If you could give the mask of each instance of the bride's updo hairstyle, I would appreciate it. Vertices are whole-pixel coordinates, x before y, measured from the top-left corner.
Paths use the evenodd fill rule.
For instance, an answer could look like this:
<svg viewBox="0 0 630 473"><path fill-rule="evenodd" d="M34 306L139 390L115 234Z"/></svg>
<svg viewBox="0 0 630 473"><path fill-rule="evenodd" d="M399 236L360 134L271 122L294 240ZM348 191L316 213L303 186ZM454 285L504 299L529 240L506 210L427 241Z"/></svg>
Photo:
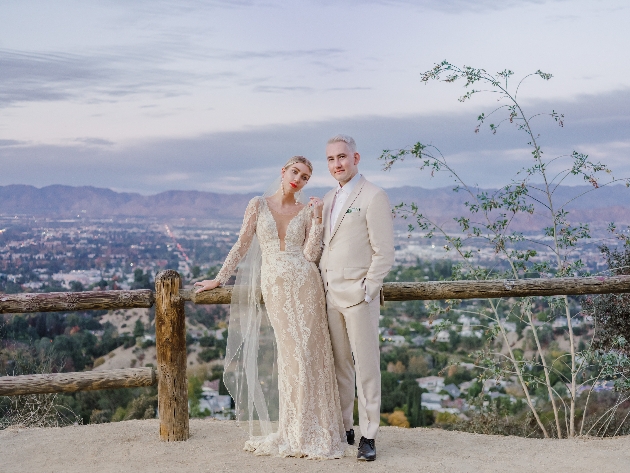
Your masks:
<svg viewBox="0 0 630 473"><path fill-rule="evenodd" d="M294 164L299 163L301 163L308 167L311 173L313 172L313 168L312 164L306 157L302 156L292 156L286 163L283 167L283 169L287 169Z"/></svg>

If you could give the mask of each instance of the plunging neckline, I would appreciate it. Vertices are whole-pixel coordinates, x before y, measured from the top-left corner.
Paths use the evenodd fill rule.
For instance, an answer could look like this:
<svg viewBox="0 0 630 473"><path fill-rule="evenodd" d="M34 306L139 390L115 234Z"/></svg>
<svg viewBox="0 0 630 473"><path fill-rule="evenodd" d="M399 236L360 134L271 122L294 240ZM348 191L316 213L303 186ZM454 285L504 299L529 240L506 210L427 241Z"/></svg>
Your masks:
<svg viewBox="0 0 630 473"><path fill-rule="evenodd" d="M278 223L274 215L272 210L268 204L267 198L263 196L263 200L273 220L275 225L276 235L278 239L279 245L279 251L286 251L286 236L288 233L289 228L291 224L309 205L305 205L292 217L291 217L287 225L285 233L285 238L281 240L279 234ZM284 246L284 249L281 247Z"/></svg>

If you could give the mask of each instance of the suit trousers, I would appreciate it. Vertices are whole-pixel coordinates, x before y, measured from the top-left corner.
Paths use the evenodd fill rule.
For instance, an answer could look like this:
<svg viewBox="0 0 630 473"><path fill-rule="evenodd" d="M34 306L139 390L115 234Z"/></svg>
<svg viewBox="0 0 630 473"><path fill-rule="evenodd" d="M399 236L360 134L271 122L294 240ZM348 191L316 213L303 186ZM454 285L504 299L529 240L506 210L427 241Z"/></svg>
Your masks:
<svg viewBox="0 0 630 473"><path fill-rule="evenodd" d="M343 420L346 431L353 428L353 413L355 393L355 376L358 401L359 423L362 436L375 440L380 423L381 383L379 337L378 331L380 310L378 298L369 303L364 301L356 305L346 308L337 307L328 294L327 299L328 319Z"/></svg>

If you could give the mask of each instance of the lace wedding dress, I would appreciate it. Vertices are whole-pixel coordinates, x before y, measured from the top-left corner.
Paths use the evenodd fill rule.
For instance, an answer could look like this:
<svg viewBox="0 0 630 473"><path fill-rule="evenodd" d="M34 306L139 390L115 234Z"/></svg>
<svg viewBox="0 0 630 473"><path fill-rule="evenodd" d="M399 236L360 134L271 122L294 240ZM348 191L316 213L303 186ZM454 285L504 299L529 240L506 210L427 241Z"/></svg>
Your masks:
<svg viewBox="0 0 630 473"><path fill-rule="evenodd" d="M251 437L244 449L263 455L306 457L314 459L337 458L344 456L346 445L326 312L323 284L315 262L320 257L323 226L312 221L312 210L306 206L293 216L282 215L272 209L265 197L255 197L248 205L238 240L230 252L216 279L224 285L245 255L255 235L258 239L262 255L260 286L267 313L276 338L278 375L279 415L277 431L266 436ZM277 221L286 224L286 235L279 235Z"/></svg>

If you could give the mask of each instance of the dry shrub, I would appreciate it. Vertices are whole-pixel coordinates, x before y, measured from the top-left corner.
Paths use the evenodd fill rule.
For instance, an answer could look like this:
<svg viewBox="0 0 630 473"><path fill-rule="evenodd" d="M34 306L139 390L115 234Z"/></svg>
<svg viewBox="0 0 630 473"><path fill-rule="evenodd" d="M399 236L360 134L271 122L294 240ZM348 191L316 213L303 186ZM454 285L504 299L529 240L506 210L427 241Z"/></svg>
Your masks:
<svg viewBox="0 0 630 473"><path fill-rule="evenodd" d="M102 410L94 409L90 416L90 424L96 424L109 423L112 416L111 411L106 409Z"/></svg>
<svg viewBox="0 0 630 473"><path fill-rule="evenodd" d="M119 405L113 413L107 409L102 410L98 409L93 410L90 416L90 423L98 424L102 423L117 422L129 420L148 419L152 419L156 417L157 409L157 395L141 394L129 402L126 408Z"/></svg>
<svg viewBox="0 0 630 473"><path fill-rule="evenodd" d="M623 293L621 294L602 294L587 297L582 305L585 312L591 314L595 319L594 348L604 351L613 350L630 356L630 294ZM622 249L603 246L600 249L607 263L610 276L625 276L630 275L630 241L626 241Z"/></svg>
<svg viewBox="0 0 630 473"><path fill-rule="evenodd" d="M515 383L515 384L510 385L505 387L505 393L515 397L518 398L523 398L524 396L524 392L521 386L520 385Z"/></svg>
<svg viewBox="0 0 630 473"><path fill-rule="evenodd" d="M443 425L454 424L458 422L460 418L456 415L448 412L437 412L435 418L435 424L438 426Z"/></svg>
<svg viewBox="0 0 630 473"><path fill-rule="evenodd" d="M157 395L153 396L143 394L131 401L127 407L124 420L139 419L152 419L156 417L157 407Z"/></svg>
<svg viewBox="0 0 630 473"><path fill-rule="evenodd" d="M490 410L479 412L469 412L467 418L459 418L451 424L444 423L439 426L447 430L453 430L480 434L495 435L529 437L541 437L540 431L532 414L530 411L518 416L508 415L501 414L494 410Z"/></svg>
<svg viewBox="0 0 630 473"><path fill-rule="evenodd" d="M403 411L397 410L390 414L386 414L388 423L391 426L399 427L404 428L410 428L410 424L408 420Z"/></svg>
<svg viewBox="0 0 630 473"><path fill-rule="evenodd" d="M405 365L399 360L394 364L393 362L389 362L387 366L387 371L392 373L401 374L405 373L406 371Z"/></svg>
<svg viewBox="0 0 630 473"><path fill-rule="evenodd" d="M60 403L57 394L30 394L26 395L0 397L0 430L12 427L20 428L41 427L61 427L76 424L82 424L82 419L69 408ZM20 347L12 351L7 350L6 354L10 352L12 368L10 372L0 373L6 376L11 376L31 374L41 374L55 372L59 366L63 366L63 360L55 360L53 353L30 346L29 348Z"/></svg>
<svg viewBox="0 0 630 473"><path fill-rule="evenodd" d="M420 374L418 375L425 376L429 371L429 364L424 356L412 356L409 362L409 366L408 371L411 373Z"/></svg>
<svg viewBox="0 0 630 473"><path fill-rule="evenodd" d="M582 432L583 435L599 437L611 437L630 434L630 403L628 392L619 392L609 391L605 392L593 393L589 402L587 410L587 414ZM582 415L584 410L583 402L586 397L583 393L578 406Z"/></svg>
<svg viewBox="0 0 630 473"><path fill-rule="evenodd" d="M38 394L36 395L25 395L0 398L5 402L0 402L0 430L12 427L19 428L42 427L60 427L82 423L82 419L78 416L70 409L62 405L57 402L57 394Z"/></svg>

